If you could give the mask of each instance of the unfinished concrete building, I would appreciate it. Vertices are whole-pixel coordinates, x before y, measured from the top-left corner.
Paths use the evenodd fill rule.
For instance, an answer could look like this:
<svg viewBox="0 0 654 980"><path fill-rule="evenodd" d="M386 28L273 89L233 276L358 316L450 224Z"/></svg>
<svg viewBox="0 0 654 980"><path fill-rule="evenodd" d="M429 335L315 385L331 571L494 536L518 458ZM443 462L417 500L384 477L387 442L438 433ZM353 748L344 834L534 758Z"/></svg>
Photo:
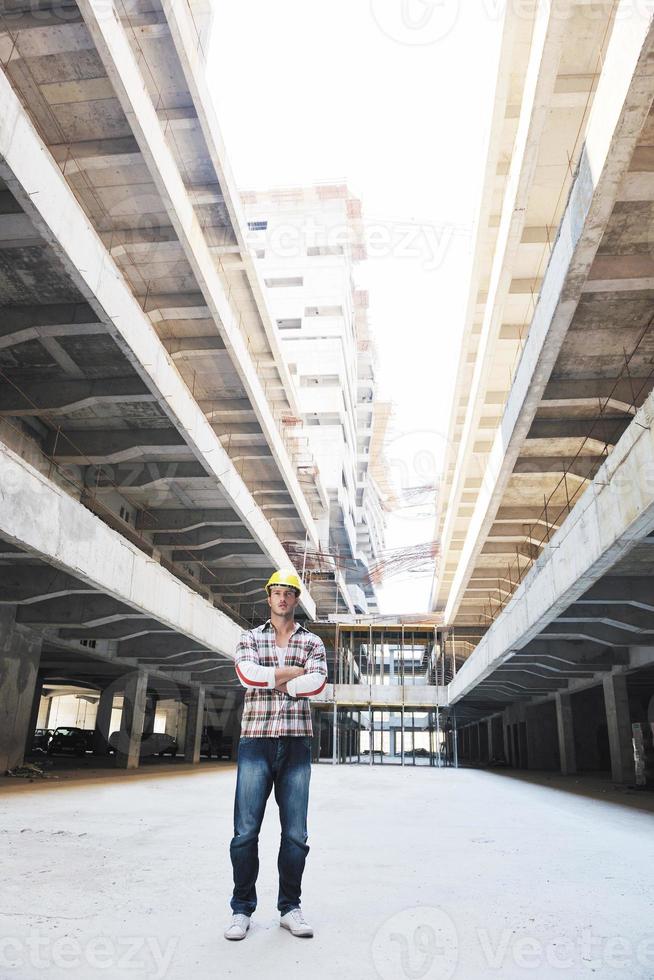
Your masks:
<svg viewBox="0 0 654 980"><path fill-rule="evenodd" d="M635 783L634 743L650 743L654 710L654 564L654 499L652 495L654 380L652 309L654 274L651 251L653 114L651 13L630 4L573 4L538 8L533 19L507 11L463 344L450 427L437 533L442 537L442 558L434 581L433 608L440 611L458 670L447 692L463 738L463 757L476 763L496 759L517 768L610 772L615 783Z"/></svg>
<svg viewBox="0 0 654 980"><path fill-rule="evenodd" d="M377 597L368 567L384 549L384 527L379 489L370 472L371 446L377 414L374 344L368 318L368 293L355 284L356 264L367 257L361 201L343 184L323 184L305 188L282 188L265 192L248 192L242 195L254 254L266 288L268 302L291 374L297 383L302 422L331 501L322 530L322 552L309 554L307 565L312 591L320 608L335 614L377 613Z"/></svg>
<svg viewBox="0 0 654 980"><path fill-rule="evenodd" d="M40 692L52 695L74 684L97 702L97 727L107 741L114 707L126 699L121 725L128 737L119 759L129 767L138 763L141 734L151 734L158 702L184 704L177 726L186 756L197 762L207 704L236 737L238 727L229 688L235 686L232 656L241 627L266 618L264 584L273 568L292 564L288 556L320 548L319 528L330 508L327 491L299 418L298 396L264 298L264 287L248 245L248 232L205 81L205 50L211 3L128 2L110 10L101 2L33 3L3 3L0 24L0 488L0 603L3 668L0 689L0 771L19 764L39 716ZM303 595L303 613L314 619L316 604L309 588Z"/></svg>

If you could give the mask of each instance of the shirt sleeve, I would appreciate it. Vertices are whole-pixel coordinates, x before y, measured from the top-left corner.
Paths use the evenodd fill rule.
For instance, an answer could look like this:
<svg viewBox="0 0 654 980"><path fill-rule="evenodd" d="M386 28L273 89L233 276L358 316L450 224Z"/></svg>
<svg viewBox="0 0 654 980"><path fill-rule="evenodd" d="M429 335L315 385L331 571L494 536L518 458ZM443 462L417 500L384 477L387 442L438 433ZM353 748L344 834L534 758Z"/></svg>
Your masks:
<svg viewBox="0 0 654 980"><path fill-rule="evenodd" d="M260 664L255 642L251 631L244 631L240 637L235 654L235 667L238 678L243 687L251 689L275 688L275 667L267 667Z"/></svg>
<svg viewBox="0 0 654 980"><path fill-rule="evenodd" d="M322 640L319 638L306 658L304 674L290 680L286 684L286 691L293 697L311 697L321 693L325 686L327 679L327 665L325 648Z"/></svg>

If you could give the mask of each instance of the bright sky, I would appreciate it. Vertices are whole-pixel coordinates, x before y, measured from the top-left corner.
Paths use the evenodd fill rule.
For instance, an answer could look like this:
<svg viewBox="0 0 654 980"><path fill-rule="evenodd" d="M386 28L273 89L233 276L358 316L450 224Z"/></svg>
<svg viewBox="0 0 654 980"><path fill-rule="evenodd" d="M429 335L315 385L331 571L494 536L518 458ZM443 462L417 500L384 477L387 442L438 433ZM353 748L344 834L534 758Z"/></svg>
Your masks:
<svg viewBox="0 0 654 980"><path fill-rule="evenodd" d="M217 5L208 70L232 168L241 189L345 180L363 202L370 259L357 267L357 283L370 292L370 319L378 351L379 397L390 397L396 405L387 455L397 480L404 488L436 482L446 440L469 278L475 213L479 198L492 107L503 7L501 0L332 0L328 3L303 0L222 0ZM427 611L432 575L407 572L389 579L380 592L382 613ZM397 512L388 520L387 547L394 548L430 540L434 534L433 500L425 499L418 506Z"/></svg>

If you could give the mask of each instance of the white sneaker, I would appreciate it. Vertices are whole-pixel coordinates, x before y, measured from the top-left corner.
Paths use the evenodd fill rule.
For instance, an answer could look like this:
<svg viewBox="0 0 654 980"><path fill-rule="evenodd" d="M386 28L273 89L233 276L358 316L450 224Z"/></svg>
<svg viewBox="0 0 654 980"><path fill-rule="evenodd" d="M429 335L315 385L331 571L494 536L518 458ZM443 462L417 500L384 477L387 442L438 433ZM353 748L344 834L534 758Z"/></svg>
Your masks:
<svg viewBox="0 0 654 980"><path fill-rule="evenodd" d="M313 937L313 930L309 925L304 918L303 913L299 906L292 909L280 917L280 925L284 928L288 929L293 935L301 937Z"/></svg>
<svg viewBox="0 0 654 980"><path fill-rule="evenodd" d="M250 916L238 913L233 913L231 922L224 932L224 938L231 940L240 940L244 939L250 926Z"/></svg>

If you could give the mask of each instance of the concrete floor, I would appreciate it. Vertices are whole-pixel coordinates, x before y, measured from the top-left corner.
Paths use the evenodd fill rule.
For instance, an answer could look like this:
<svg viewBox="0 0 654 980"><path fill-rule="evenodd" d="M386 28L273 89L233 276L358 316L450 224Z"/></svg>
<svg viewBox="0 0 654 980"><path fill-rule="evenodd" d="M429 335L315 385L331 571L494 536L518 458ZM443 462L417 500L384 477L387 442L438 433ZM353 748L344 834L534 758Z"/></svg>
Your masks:
<svg viewBox="0 0 654 980"><path fill-rule="evenodd" d="M3 780L0 789L0 977L135 980L256 976L264 980L307 978L410 980L540 977L650 978L654 976L653 795L615 791L598 781L512 775L467 769L451 770L313 766L309 825L311 851L304 880L303 908L316 933L314 940L299 940L277 926L276 895L277 808L271 798L262 831L259 905L247 940L231 944L222 938L232 886L229 857L235 766L208 762L197 769L173 767L142 773L114 773L53 784Z"/></svg>

